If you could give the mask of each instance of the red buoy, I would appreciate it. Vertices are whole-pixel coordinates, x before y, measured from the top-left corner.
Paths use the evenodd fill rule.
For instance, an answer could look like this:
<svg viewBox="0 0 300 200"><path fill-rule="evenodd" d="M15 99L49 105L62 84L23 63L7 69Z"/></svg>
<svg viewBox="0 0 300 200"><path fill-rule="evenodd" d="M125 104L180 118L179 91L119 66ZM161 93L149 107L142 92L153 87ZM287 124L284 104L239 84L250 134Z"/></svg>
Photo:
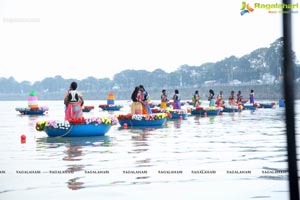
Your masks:
<svg viewBox="0 0 300 200"><path fill-rule="evenodd" d="M124 123L123 126L125 128L129 127L128 126L127 123Z"/></svg>
<svg viewBox="0 0 300 200"><path fill-rule="evenodd" d="M26 135L22 134L21 137L21 142L22 144L26 143Z"/></svg>

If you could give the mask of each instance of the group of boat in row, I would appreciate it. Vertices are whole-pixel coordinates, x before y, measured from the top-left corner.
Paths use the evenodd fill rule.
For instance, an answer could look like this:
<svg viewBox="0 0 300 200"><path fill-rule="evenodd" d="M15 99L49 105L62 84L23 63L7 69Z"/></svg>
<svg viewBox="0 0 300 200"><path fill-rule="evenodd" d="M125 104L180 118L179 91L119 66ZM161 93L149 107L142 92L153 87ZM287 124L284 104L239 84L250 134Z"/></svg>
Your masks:
<svg viewBox="0 0 300 200"><path fill-rule="evenodd" d="M132 113L119 114L120 112L108 115L104 117L99 117L83 118L85 117L75 118L67 121L51 120L46 120L36 121L36 131L45 131L49 137L74 137L97 136L105 135L110 130L111 126L119 124L125 128L133 126L140 127L162 127L168 119L173 119L185 120L188 116L199 115L204 117L209 116L216 116L226 112L240 112L244 110L249 110L253 111L260 108L273 108L276 102L256 104L247 104L232 106L228 105L221 107L212 106L200 107L201 106L194 107L189 105L189 102L185 102L183 107L180 109L172 109L172 103L165 109L161 109L158 104L151 104L151 114L130 114ZM44 106L38 106L37 102L37 98L34 93L31 93L28 98L28 107L15 109L23 115L41 115L48 111L48 107ZM103 110L112 111L120 111L123 106L114 104L114 101L108 101L108 104L102 104L98 106ZM82 106L82 112L90 112L95 106Z"/></svg>

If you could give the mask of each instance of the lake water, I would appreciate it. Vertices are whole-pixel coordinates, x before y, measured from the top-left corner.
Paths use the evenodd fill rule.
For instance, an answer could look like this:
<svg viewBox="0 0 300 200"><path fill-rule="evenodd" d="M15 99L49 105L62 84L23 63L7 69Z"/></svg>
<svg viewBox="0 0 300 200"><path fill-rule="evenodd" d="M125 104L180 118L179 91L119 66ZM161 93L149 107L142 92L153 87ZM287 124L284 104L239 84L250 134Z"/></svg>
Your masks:
<svg viewBox="0 0 300 200"><path fill-rule="evenodd" d="M49 107L48 115L40 116L23 116L15 111L15 107L22 107L27 105L27 101L0 101L0 139L1 143L0 148L0 199L39 199L48 200L69 198L74 199L94 198L101 199L159 199L163 198L176 199L235 199L239 200L248 199L288 199L288 183L286 142L284 116L284 109L277 106L273 109L260 109L254 112L246 111L239 113L227 113L214 117L203 117L191 116L186 120L169 120L163 128L148 128L142 129L113 126L106 136L100 137L70 138L48 138L46 134L35 130L35 123L40 120L48 120L53 119L64 120L64 107L62 101L42 101L38 103ZM93 116L113 114L99 110L98 105L106 102L85 100L85 105L94 105L95 109L89 113L84 113L84 117ZM127 113L129 109L129 102L122 101L124 108L116 113ZM26 144L21 144L20 139L21 134L27 135ZM296 121L299 128L299 120L300 106L296 110L297 115ZM300 101L296 101L296 105L300 105Z"/></svg>

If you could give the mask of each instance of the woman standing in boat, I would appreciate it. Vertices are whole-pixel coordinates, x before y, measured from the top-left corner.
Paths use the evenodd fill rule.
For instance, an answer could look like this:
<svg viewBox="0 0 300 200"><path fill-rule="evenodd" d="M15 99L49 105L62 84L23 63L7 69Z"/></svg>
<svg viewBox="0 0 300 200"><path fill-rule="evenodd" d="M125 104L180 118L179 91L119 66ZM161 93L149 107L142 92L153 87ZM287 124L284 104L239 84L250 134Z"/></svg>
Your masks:
<svg viewBox="0 0 300 200"><path fill-rule="evenodd" d="M242 96L241 91L238 91L237 96L236 104L237 103L238 104L242 104Z"/></svg>
<svg viewBox="0 0 300 200"><path fill-rule="evenodd" d="M210 88L208 97L209 105L210 107L215 106L214 93L215 92L211 89Z"/></svg>
<svg viewBox="0 0 300 200"><path fill-rule="evenodd" d="M195 107L199 107L200 105L200 95L198 90L196 90L194 94L192 99L193 103L194 108Z"/></svg>
<svg viewBox="0 0 300 200"><path fill-rule="evenodd" d="M132 94L131 97L131 98L133 102L131 106L131 114L142 114L142 108L143 110L142 103L142 94L139 87L135 87L135 89Z"/></svg>
<svg viewBox="0 0 300 200"><path fill-rule="evenodd" d="M180 97L178 89L175 89L175 94L173 96L173 102L174 100L173 105L173 109L181 109Z"/></svg>
<svg viewBox="0 0 300 200"><path fill-rule="evenodd" d="M218 107L223 107L223 103L224 105L223 100L223 91L220 91L216 98L216 103Z"/></svg>
<svg viewBox="0 0 300 200"><path fill-rule="evenodd" d="M230 105L234 106L235 104L235 102L234 91L231 91L231 95L229 97L228 101L229 105Z"/></svg>
<svg viewBox="0 0 300 200"><path fill-rule="evenodd" d="M77 84L76 82L72 82L68 91L64 99L64 104L66 105L65 118L66 121L70 121L72 119L82 118L82 107L84 103L84 101L82 97L77 90Z"/></svg>
<svg viewBox="0 0 300 200"><path fill-rule="evenodd" d="M253 104L254 104L254 90L251 90L249 95L250 103Z"/></svg>
<svg viewBox="0 0 300 200"><path fill-rule="evenodd" d="M166 90L164 89L162 90L161 99L161 103L160 108L162 109L166 109L167 107L167 102L169 101L167 97Z"/></svg>
<svg viewBox="0 0 300 200"><path fill-rule="evenodd" d="M148 101L150 98L148 93L145 89L143 85L140 85L139 87L142 93L143 98L142 99L143 110L143 114L152 114L152 112Z"/></svg>

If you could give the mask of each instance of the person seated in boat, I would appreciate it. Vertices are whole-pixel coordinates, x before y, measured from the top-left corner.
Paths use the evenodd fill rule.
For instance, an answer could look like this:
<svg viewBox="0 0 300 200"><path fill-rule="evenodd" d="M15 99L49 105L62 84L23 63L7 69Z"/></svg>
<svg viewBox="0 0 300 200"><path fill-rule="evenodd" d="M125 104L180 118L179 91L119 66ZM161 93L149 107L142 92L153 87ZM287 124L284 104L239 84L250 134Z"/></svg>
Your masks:
<svg viewBox="0 0 300 200"><path fill-rule="evenodd" d="M167 107L167 102L169 101L167 97L166 90L164 89L162 90L161 99L161 103L160 108L162 109L166 109Z"/></svg>
<svg viewBox="0 0 300 200"><path fill-rule="evenodd" d="M234 91L231 91L231 93L228 100L229 105L235 106L236 105L235 102Z"/></svg>
<svg viewBox="0 0 300 200"><path fill-rule="evenodd" d="M224 102L223 101L223 91L220 91L216 98L216 101L217 107L223 107Z"/></svg>
<svg viewBox="0 0 300 200"><path fill-rule="evenodd" d="M181 103L180 102L181 98L180 100L179 90L177 89L175 89L175 95L174 93L172 100L173 98L173 109L181 109Z"/></svg>
<svg viewBox="0 0 300 200"><path fill-rule="evenodd" d="M142 100L143 110L143 114L152 114L152 113L149 103L150 97L148 93L145 89L143 85L140 85L139 87L142 93L142 98L143 96Z"/></svg>
<svg viewBox="0 0 300 200"><path fill-rule="evenodd" d="M211 89L210 88L208 97L209 105L210 107L215 106L214 93L215 92Z"/></svg>
<svg viewBox="0 0 300 200"><path fill-rule="evenodd" d="M84 103L83 97L82 96L77 90L77 84L76 82L72 82L69 89L66 94L66 95L64 99L64 104L66 105L65 118L66 121L70 121L71 119L82 118L82 107Z"/></svg>
<svg viewBox="0 0 300 200"><path fill-rule="evenodd" d="M193 106L198 108L200 105L200 95L198 90L196 90L192 98Z"/></svg>
<svg viewBox="0 0 300 200"><path fill-rule="evenodd" d="M252 88L249 95L250 103L250 104L254 104L254 91Z"/></svg>
<svg viewBox="0 0 300 200"><path fill-rule="evenodd" d="M236 104L237 103L238 104L242 104L242 98L241 91L238 91L237 96Z"/></svg>
<svg viewBox="0 0 300 200"><path fill-rule="evenodd" d="M133 102L131 106L131 114L142 114L143 107L142 106L142 93L139 87L135 87L134 91L132 92L131 99Z"/></svg>

